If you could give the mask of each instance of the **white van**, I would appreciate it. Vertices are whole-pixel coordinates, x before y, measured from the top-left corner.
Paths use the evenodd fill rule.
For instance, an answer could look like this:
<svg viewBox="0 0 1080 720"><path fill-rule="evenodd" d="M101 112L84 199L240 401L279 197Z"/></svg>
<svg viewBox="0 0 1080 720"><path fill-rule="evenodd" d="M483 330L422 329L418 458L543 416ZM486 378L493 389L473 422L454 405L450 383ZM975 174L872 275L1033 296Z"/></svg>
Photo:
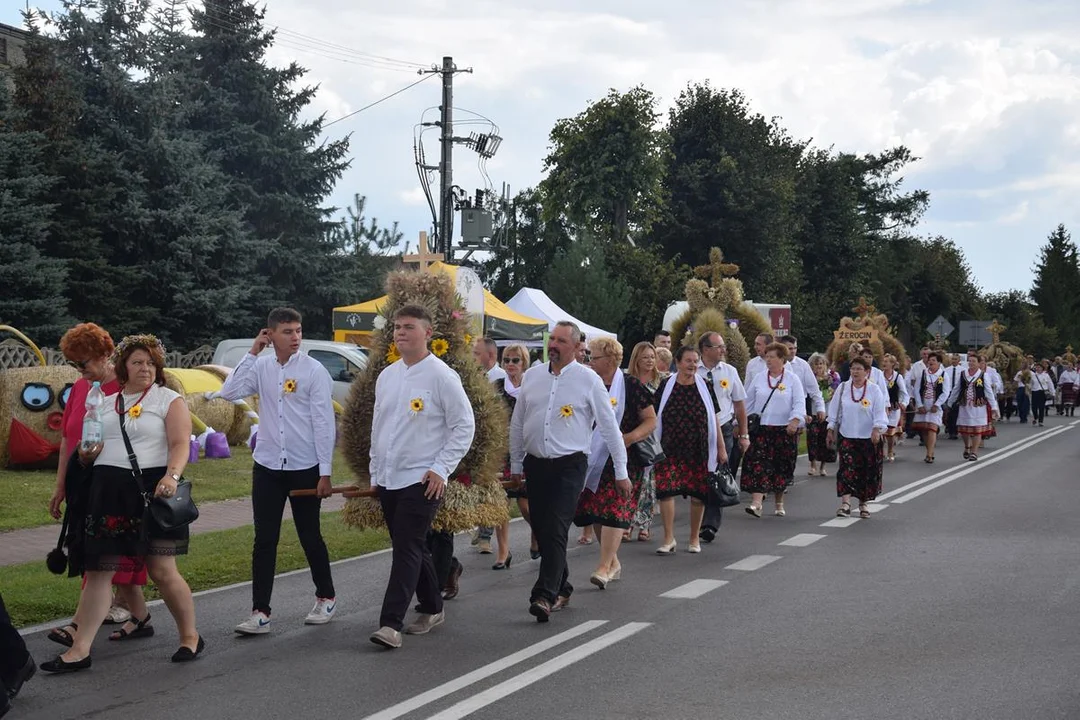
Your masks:
<svg viewBox="0 0 1080 720"><path fill-rule="evenodd" d="M339 403L344 404L352 381L367 365L367 352L355 344L330 341L303 339L301 343L301 350L322 364L330 374L334 382L333 399ZM212 364L232 368L236 367L245 354L249 352L254 342L253 339L231 339L220 341L215 350ZM268 347L260 355L273 353L272 347Z"/></svg>

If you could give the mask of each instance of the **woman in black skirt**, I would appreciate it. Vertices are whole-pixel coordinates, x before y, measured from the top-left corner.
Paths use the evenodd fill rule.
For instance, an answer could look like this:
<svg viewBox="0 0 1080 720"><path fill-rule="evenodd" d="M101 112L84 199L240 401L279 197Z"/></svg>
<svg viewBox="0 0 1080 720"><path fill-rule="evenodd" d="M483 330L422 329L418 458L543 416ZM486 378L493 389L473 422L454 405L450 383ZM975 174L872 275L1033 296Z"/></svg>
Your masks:
<svg viewBox="0 0 1080 720"><path fill-rule="evenodd" d="M836 450L828 446L827 439L827 421L814 418L807 425L807 446L810 468L808 472L810 476L827 476L826 464L836 462ZM814 353L808 361L820 389L826 405L830 402L835 388L840 383L839 374L829 369L827 357L820 353Z"/></svg>
<svg viewBox="0 0 1080 720"><path fill-rule="evenodd" d="M850 365L850 380L840 385L829 406L828 419L829 443L838 448L837 494L843 501L836 515L843 517L851 516L851 496L859 498L861 518L869 518L870 514L867 503L875 499L882 489L883 459L882 436L889 427L887 412L890 397L879 387L867 380L871 365L861 358L855 358Z"/></svg>
<svg viewBox="0 0 1080 720"><path fill-rule="evenodd" d="M528 366L529 352L523 344L513 344L504 348L501 363L507 377L494 381L493 385L497 395L502 398L507 405L508 417L512 416L523 375ZM509 569L512 559L509 544L509 521L496 528L497 550L497 562L491 567L495 570ZM507 497L516 500L519 511L526 522L530 523L528 495L524 481L519 488L506 490ZM533 560L539 557L535 535L532 535L530 546L530 554ZM503 480L507 482L510 478L509 455L507 457L503 472Z"/></svg>
<svg viewBox="0 0 1080 720"><path fill-rule="evenodd" d="M749 415L756 415L761 419L756 429L751 426L751 446L744 456L740 485L743 491L751 493L751 502L746 508L746 512L760 518L764 496L771 493L775 496L775 515L785 517L784 496L787 488L792 484L797 457L797 436L805 416L805 393L797 376L786 364L788 349L783 343L771 343L766 347L765 356L767 371L758 373L747 383L745 404Z"/></svg>
<svg viewBox="0 0 1080 720"><path fill-rule="evenodd" d="M114 350L113 363L121 391L106 397L102 408L103 444L80 452L85 463L94 463L88 496L84 549L86 581L80 600L79 614L84 620L76 632L71 648L54 660L41 664L42 671L57 673L72 672L91 667L90 646L109 609L111 577L125 556L142 559L176 622L182 646L171 656L174 663L194 660L206 645L196 629L194 604L190 588L177 569L175 556L188 552L188 526L166 532L145 511L144 496L174 497L188 457L191 418L184 398L165 387L165 350L153 335L127 336ZM141 474L137 477L131 464L122 431L128 435ZM143 630L150 614L143 618L132 618L137 622L133 635Z"/></svg>

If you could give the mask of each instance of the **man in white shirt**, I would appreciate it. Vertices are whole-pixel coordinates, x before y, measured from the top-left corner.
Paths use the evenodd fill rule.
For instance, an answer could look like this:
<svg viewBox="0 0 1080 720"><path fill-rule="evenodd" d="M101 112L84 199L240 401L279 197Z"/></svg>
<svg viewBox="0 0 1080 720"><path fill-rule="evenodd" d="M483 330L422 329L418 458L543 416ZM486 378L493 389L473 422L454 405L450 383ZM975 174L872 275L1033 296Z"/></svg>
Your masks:
<svg viewBox="0 0 1080 720"><path fill-rule="evenodd" d="M484 369L490 382L494 382L498 380L502 380L506 378L506 372L498 365L498 351L496 343L492 338L486 336L475 339L473 349L473 355L478 364Z"/></svg>
<svg viewBox="0 0 1080 720"><path fill-rule="evenodd" d="M732 472L736 472L743 453L748 449L750 444L745 405L746 392L735 368L723 361L726 353L726 345L720 333L707 333L698 340L699 362L696 373L704 379L719 423ZM722 523L722 508L707 503L699 536L704 541L711 544ZM735 442L735 427L737 423L738 429L738 443Z"/></svg>
<svg viewBox="0 0 1080 720"><path fill-rule="evenodd" d="M921 377L925 371L927 358L931 349L927 346L923 346L920 351L920 360L914 362L906 375L906 380L908 385L910 401L909 406L905 414L905 434L908 439L912 439L918 434L909 427L914 417L914 409L916 402L916 378Z"/></svg>
<svg viewBox="0 0 1080 720"><path fill-rule="evenodd" d="M336 431L332 394L333 380L322 364L300 351L302 335L301 314L290 308L277 308L268 315L268 327L260 332L250 349L225 382L217 396L234 401L257 393L260 399L260 425L253 457L252 503L255 533L252 561L252 615L234 629L244 635L266 634L270 628L271 600L283 511L286 501L290 503L295 527L316 587L316 604L305 620L306 624L326 624L334 615L336 600L328 553L320 528L321 499L331 494L331 469ZM317 497L290 497L290 490L317 489ZM261 351L272 346L274 353L260 356Z"/></svg>
<svg viewBox="0 0 1080 720"><path fill-rule="evenodd" d="M487 336L475 339L473 350L474 359L486 371L489 382L506 379L506 372L498 365L498 355L496 342L491 338ZM480 554L489 554L493 552L491 541L494 533L494 527L479 527L474 535L473 542ZM456 583L462 569L459 563L454 563L449 580L453 581L447 589L455 596L457 591Z"/></svg>
<svg viewBox="0 0 1080 720"><path fill-rule="evenodd" d="M409 634L424 634L444 621L442 588L426 541L448 480L472 444L476 424L472 408L458 374L427 349L432 335L432 320L425 307L407 304L394 313L394 341L401 358L383 370L376 381L369 466L392 543L392 564L377 631L370 638L372 642L392 649L401 647L401 632L410 602L415 594L419 602L417 619L404 630Z"/></svg>
<svg viewBox="0 0 1080 720"><path fill-rule="evenodd" d="M814 415L820 422L826 418L826 409L822 393L816 377L808 362L797 356L797 339L791 335L787 335L781 338L781 342L788 348L789 356L788 366L793 370L803 386L805 394L806 416L805 420L808 424Z"/></svg>
<svg viewBox="0 0 1080 720"><path fill-rule="evenodd" d="M531 522L541 554L539 576L531 591L529 612L540 622L547 622L551 613L566 605L572 592L566 558L568 531L584 486L593 427L599 430L611 454L618 491L628 495L631 491L627 468L627 453L607 389L594 371L576 362L574 357L580 332L575 323L560 321L549 337L549 364L529 369L524 375L511 421L510 434L511 479L520 482L523 471L528 480Z"/></svg>
<svg viewBox="0 0 1080 720"><path fill-rule="evenodd" d="M860 357L868 364L869 368L867 375L868 381L876 385L881 389L886 390L888 384L881 369L874 364L875 360L873 350L867 346L860 350Z"/></svg>
<svg viewBox="0 0 1080 720"><path fill-rule="evenodd" d="M743 381L745 386L750 384L754 376L766 369L766 364L764 358L766 347L773 342L773 336L770 334L760 334L755 339L754 346L755 356L749 360L745 369Z"/></svg>
<svg viewBox="0 0 1080 720"><path fill-rule="evenodd" d="M966 357L959 354L952 354L949 358L952 365L945 371L951 388L959 387L961 375L964 371L963 367L967 364ZM950 440L959 439L958 428L959 407L960 403L956 403L946 408L943 416L947 435Z"/></svg>

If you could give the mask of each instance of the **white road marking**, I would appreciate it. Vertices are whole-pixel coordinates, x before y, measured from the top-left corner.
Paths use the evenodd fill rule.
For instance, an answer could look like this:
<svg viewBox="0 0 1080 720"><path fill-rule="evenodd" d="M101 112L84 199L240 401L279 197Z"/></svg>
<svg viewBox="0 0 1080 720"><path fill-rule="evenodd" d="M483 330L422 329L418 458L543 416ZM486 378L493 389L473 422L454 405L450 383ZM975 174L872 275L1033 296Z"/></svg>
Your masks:
<svg viewBox="0 0 1080 720"><path fill-rule="evenodd" d="M682 599L695 599L711 591L728 584L728 581L707 579L697 579L659 595L659 597L665 598Z"/></svg>
<svg viewBox="0 0 1080 720"><path fill-rule="evenodd" d="M889 507L888 503L879 503L871 502L867 504L867 509L873 514L879 513L885 509Z"/></svg>
<svg viewBox="0 0 1080 720"><path fill-rule="evenodd" d="M838 517L821 524L821 527L838 528L844 528L848 527L860 521L858 517Z"/></svg>
<svg viewBox="0 0 1080 720"><path fill-rule="evenodd" d="M779 543L780 546L805 547L810 545L828 536L821 534L803 533L798 534Z"/></svg>
<svg viewBox="0 0 1080 720"><path fill-rule="evenodd" d="M781 556L767 555L751 555L741 560L724 568L730 570L749 571L755 571L781 559Z"/></svg>
<svg viewBox="0 0 1080 720"><path fill-rule="evenodd" d="M647 628L652 623L632 622L603 635L531 669L525 671L507 680L462 701L432 716L427 720L459 720L513 693L539 681Z"/></svg>
<svg viewBox="0 0 1080 720"><path fill-rule="evenodd" d="M951 475L924 486L900 497L894 498L892 502L901 504L909 501L960 478L977 471L988 465L992 464L1028 449L1032 446L1066 432L1068 427L1061 427L1044 434L1039 435L1022 447L1018 447L1003 454L997 454L991 459L971 463Z"/></svg>
<svg viewBox="0 0 1080 720"><path fill-rule="evenodd" d="M363 720L393 720L458 691L475 683L502 672L506 669L587 633L607 623L607 620L595 620L583 623L559 634L475 670L365 718Z"/></svg>

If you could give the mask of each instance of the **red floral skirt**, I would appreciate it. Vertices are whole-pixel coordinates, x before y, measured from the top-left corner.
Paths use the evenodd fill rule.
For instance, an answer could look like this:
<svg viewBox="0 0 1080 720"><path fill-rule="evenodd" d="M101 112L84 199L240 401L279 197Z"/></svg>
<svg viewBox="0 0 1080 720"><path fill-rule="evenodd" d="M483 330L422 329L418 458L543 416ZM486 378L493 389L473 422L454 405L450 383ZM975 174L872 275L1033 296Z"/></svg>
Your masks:
<svg viewBox="0 0 1080 720"><path fill-rule="evenodd" d="M597 524L607 527L629 529L636 511L637 501L641 488L643 476L642 468L628 467L632 490L628 497L619 493L615 480L613 465L610 458L603 471L595 492L585 488L580 495L573 523L579 527Z"/></svg>
<svg viewBox="0 0 1080 720"><path fill-rule="evenodd" d="M875 499L882 490L883 464L883 443L874 444L870 439L861 439L841 438L838 445L839 465L837 473L837 496L852 495L864 502Z"/></svg>
<svg viewBox="0 0 1080 720"><path fill-rule="evenodd" d="M827 421L819 421L815 418L807 425L807 443L808 457L811 462L835 463L837 459L836 448L829 448L827 444Z"/></svg>
<svg viewBox="0 0 1080 720"><path fill-rule="evenodd" d="M783 492L792 484L797 458L798 438L787 433L786 426L769 426L761 425L744 457L740 484L743 491L753 493L772 493Z"/></svg>
<svg viewBox="0 0 1080 720"><path fill-rule="evenodd" d="M670 458L654 466L654 478L656 489L656 499L679 496L696 498L705 502L708 497L708 468L704 461L694 462L680 458Z"/></svg>

